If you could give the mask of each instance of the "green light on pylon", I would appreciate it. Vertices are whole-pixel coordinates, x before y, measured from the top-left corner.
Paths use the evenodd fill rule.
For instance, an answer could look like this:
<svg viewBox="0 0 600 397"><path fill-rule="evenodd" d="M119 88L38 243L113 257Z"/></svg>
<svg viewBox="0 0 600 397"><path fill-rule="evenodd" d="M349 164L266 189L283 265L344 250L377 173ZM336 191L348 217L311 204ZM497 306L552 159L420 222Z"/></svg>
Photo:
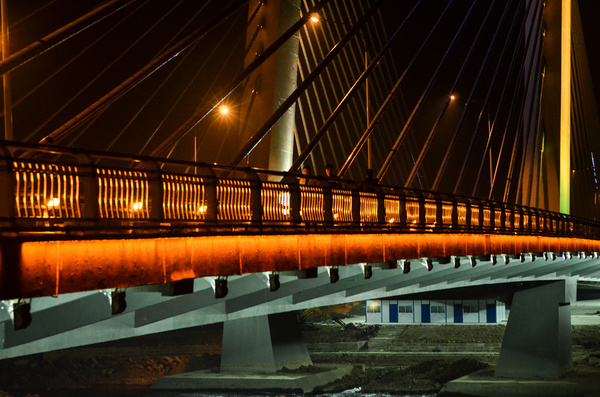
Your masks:
<svg viewBox="0 0 600 397"><path fill-rule="evenodd" d="M560 184L559 191L560 189L560 212L566 214L570 214L570 201L571 163L570 159L571 119L571 0L563 0L562 6L561 37L561 79L560 122L560 176L559 180Z"/></svg>

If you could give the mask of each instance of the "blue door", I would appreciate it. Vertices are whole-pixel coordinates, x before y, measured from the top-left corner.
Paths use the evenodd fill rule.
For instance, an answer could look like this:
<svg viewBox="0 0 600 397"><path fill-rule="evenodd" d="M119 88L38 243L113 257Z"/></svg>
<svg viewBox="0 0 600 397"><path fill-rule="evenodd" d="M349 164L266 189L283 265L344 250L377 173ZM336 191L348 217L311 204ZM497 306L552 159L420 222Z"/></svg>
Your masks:
<svg viewBox="0 0 600 397"><path fill-rule="evenodd" d="M487 314L487 323L496 323L496 305L494 304L487 304L486 312Z"/></svg>
<svg viewBox="0 0 600 397"><path fill-rule="evenodd" d="M391 304L390 302L389 309L389 322L392 323L397 323L398 321L398 304Z"/></svg>
<svg viewBox="0 0 600 397"><path fill-rule="evenodd" d="M457 323L463 323L463 309L462 304L454 304L454 322Z"/></svg>
<svg viewBox="0 0 600 397"><path fill-rule="evenodd" d="M422 304L421 309L421 322L424 323L429 323L431 322L430 313L430 304Z"/></svg>

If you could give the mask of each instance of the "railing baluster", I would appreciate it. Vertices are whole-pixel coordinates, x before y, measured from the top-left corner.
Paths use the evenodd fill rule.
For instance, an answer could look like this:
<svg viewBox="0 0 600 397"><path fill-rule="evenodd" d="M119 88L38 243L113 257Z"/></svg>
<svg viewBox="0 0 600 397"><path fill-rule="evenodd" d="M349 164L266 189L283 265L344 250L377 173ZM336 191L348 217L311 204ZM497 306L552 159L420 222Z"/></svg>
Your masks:
<svg viewBox="0 0 600 397"><path fill-rule="evenodd" d="M99 227L110 225L107 221L125 221L129 227L144 227L149 219L158 222L174 222L178 225L245 225L262 226L270 224L299 226L303 223L326 225L340 230L351 225L357 226L400 227L413 231L435 228L446 231L476 231L480 233L519 233L577 237L600 238L600 228L595 223L554 212L508 204L403 188L400 193L387 186L377 186L373 193L346 188L323 179L321 186L300 185L296 176L246 169L226 169L237 177L217 179L215 175L220 166L182 163L193 170L193 175L186 171L164 174L161 168L167 164L175 165L179 162L136 160L131 164L144 165L143 169L127 167L95 167L91 154L68 154L76 160L71 164L65 154L57 157L60 163L45 162L36 158L16 161L12 159L10 150L3 147L4 155L0 160L0 182L6 192L0 198L2 220L17 218L52 219L45 223L18 223L19 227L29 225L60 226L62 222L80 218ZM282 177L280 182L273 181L275 175ZM200 169L203 176L196 175Z"/></svg>

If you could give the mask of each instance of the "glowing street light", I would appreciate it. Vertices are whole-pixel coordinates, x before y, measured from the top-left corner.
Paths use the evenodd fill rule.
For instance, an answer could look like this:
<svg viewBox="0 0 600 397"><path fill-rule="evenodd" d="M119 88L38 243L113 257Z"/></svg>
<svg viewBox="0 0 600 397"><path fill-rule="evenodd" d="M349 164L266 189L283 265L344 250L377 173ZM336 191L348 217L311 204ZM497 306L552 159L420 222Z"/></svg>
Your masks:
<svg viewBox="0 0 600 397"><path fill-rule="evenodd" d="M223 105L219 107L219 112L222 114L220 115L225 115L229 113L229 108L227 106Z"/></svg>

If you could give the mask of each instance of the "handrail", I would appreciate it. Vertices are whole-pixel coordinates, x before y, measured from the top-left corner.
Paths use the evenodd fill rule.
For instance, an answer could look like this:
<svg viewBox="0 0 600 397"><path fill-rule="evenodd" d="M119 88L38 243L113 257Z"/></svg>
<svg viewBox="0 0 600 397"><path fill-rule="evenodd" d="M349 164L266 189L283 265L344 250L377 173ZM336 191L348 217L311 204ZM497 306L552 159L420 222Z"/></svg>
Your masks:
<svg viewBox="0 0 600 397"><path fill-rule="evenodd" d="M151 231L181 229L196 232L219 233L226 229L239 230L292 230L310 228L314 231L353 231L404 232L419 231L530 234L600 239L600 223L555 212L511 204L449 194L382 185L376 185L366 191L353 181L337 180L250 168L206 164L9 142L0 142L0 182L1 186L0 233L91 230L106 233L117 233L124 230Z"/></svg>

